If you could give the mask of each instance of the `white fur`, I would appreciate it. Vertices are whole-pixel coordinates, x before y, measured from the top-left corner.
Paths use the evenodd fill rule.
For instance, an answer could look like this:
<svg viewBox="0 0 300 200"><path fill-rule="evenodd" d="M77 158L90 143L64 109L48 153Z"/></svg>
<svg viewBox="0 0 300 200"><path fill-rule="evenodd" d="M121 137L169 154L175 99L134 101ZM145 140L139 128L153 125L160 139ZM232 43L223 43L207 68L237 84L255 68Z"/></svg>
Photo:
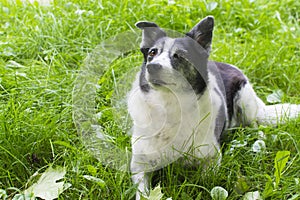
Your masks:
<svg viewBox="0 0 300 200"><path fill-rule="evenodd" d="M245 126L255 123L263 125L270 125L274 126L285 123L289 120L299 117L300 111L300 105L291 104L285 103L287 104L266 105L256 94L251 85L248 83L237 93L235 100L235 110L242 107L242 119L238 116L234 116L230 125L230 127L234 127L242 125ZM234 113L237 114L239 113Z"/></svg>
<svg viewBox="0 0 300 200"><path fill-rule="evenodd" d="M263 107L263 109L259 112L257 116L257 120L259 124L269 125L273 125L282 124L287 122L291 119L293 119L299 117L300 109L300 105L291 104L285 103L287 104L268 105Z"/></svg>
<svg viewBox="0 0 300 200"><path fill-rule="evenodd" d="M257 115L259 114L260 110L262 110L265 106L261 99L258 98L252 87L248 82L236 95L235 99L233 100L235 101L234 110L237 111L238 109L242 109L242 113L235 112L232 119L230 126L230 127L234 127L242 125L244 126L249 125L256 122Z"/></svg>

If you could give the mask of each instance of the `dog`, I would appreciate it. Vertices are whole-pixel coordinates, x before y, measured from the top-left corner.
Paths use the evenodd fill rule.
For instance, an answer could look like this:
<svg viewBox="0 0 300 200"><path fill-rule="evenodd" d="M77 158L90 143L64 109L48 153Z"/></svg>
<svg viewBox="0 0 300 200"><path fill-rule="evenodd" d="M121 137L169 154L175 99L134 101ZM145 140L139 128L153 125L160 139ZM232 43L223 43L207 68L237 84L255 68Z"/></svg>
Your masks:
<svg viewBox="0 0 300 200"><path fill-rule="evenodd" d="M300 110L300 105L288 104L265 105L261 99L257 96L247 78L238 68L232 65L208 60L211 48L214 24L213 16L208 16L196 24L185 36L174 38L168 37L166 32L153 22L139 22L135 25L142 30L142 41L140 47L144 60L130 91L127 98L128 110L133 122L133 131L131 140L132 150L131 169L133 183L137 184L138 189L136 199L149 195L149 173L165 166L179 159L183 158L188 165L190 160L201 159L209 163L216 157L216 164L220 164L220 139L225 130L229 128L259 124L266 125L274 125L285 122L290 119L298 117Z"/></svg>

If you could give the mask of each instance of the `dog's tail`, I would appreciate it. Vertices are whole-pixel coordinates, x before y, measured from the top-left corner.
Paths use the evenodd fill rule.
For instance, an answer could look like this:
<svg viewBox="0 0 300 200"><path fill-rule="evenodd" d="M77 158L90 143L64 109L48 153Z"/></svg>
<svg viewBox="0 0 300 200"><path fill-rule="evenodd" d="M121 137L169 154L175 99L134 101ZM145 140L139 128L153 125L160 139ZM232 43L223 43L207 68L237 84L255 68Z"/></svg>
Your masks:
<svg viewBox="0 0 300 200"><path fill-rule="evenodd" d="M264 105L257 114L257 120L258 124L265 125L271 125L275 126L279 124L283 124L293 119L300 117L300 105L292 104L277 104L273 105Z"/></svg>

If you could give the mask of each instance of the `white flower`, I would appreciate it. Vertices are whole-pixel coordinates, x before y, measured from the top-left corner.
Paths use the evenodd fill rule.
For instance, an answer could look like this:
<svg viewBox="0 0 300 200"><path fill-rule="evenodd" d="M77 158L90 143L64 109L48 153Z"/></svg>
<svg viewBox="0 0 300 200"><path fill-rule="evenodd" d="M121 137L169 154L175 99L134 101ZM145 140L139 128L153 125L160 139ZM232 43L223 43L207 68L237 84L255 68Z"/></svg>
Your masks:
<svg viewBox="0 0 300 200"><path fill-rule="evenodd" d="M256 153L258 153L264 151L266 148L265 142L262 140L257 140L257 142L256 140L252 146L252 151Z"/></svg>

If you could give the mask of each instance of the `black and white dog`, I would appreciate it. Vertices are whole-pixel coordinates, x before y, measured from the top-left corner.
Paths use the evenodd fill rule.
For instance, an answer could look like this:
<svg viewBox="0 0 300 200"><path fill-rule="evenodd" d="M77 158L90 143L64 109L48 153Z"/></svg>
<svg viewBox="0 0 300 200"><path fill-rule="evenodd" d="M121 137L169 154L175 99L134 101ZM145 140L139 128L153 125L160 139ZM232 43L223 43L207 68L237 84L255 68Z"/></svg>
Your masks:
<svg viewBox="0 0 300 200"><path fill-rule="evenodd" d="M253 123L262 124L276 124L298 116L300 109L300 105L280 104L267 106L257 96L245 75L235 66L223 63L208 61L211 46L214 24L214 17L208 16L201 21L189 32L185 36L177 38L168 38L166 32L151 22L139 22L135 25L142 30L142 37L141 50L144 56L144 61L131 90L128 95L128 110L133 121L132 150L131 170L133 174L132 178L134 183L139 184L136 199L140 199L140 195L147 195L149 190L148 173L158 169L180 158L185 157L187 164L191 159L200 158L208 161L215 157L220 159L220 138L223 131L231 127L249 125Z"/></svg>

